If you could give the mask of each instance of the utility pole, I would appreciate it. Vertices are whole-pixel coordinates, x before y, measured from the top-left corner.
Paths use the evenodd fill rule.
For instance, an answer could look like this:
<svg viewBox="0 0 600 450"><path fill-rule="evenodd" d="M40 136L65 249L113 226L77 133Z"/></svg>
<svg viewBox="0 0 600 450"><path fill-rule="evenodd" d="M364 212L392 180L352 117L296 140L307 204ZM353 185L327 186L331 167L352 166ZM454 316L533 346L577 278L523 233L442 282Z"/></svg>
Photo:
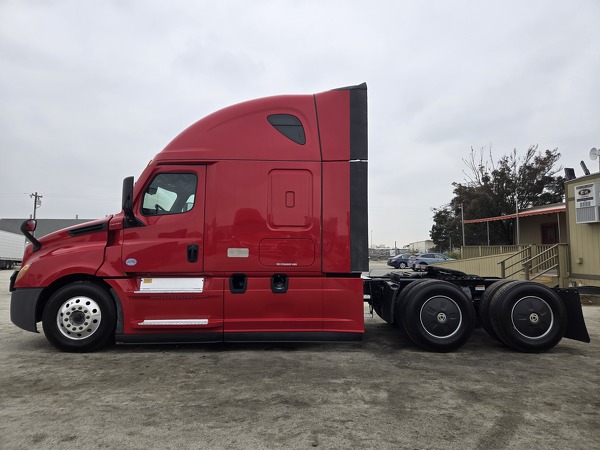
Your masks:
<svg viewBox="0 0 600 450"><path fill-rule="evenodd" d="M516 226L516 240L517 245L520 245L520 231L519 218L518 199L517 193L515 191L515 206L516 216L515 214L516 220L515 224Z"/></svg>
<svg viewBox="0 0 600 450"><path fill-rule="evenodd" d="M462 242L463 248L466 244L465 241L465 237L464 218L464 205L462 202L460 207L461 211L461 215L462 233Z"/></svg>
<svg viewBox="0 0 600 450"><path fill-rule="evenodd" d="M43 198L43 196L38 194L36 191L35 193L31 194L30 193L30 198L34 198L34 202L33 217L34 221L36 218L36 212L37 208L41 207L41 198Z"/></svg>

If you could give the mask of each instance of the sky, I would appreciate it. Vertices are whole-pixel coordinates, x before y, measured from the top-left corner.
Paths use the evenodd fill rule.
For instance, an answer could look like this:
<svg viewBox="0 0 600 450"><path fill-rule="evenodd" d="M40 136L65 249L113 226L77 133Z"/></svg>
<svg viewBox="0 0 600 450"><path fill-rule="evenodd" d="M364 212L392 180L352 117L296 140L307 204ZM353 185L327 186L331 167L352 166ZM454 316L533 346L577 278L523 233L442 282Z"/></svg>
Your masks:
<svg viewBox="0 0 600 450"><path fill-rule="evenodd" d="M374 245L399 246L428 239L434 209L453 199L453 182L464 182L470 149L491 151L496 160L515 149L522 156L531 144L542 150L559 148L561 167L572 167L581 176L580 160L594 173L599 163L590 159L589 150L600 145L600 3L596 0L416 0L412 1L238 0L0 0L0 218L27 218L33 213L33 192L42 196L37 218L100 218L120 211L122 179L139 175L150 159L188 125L218 109L247 100L279 94L311 94L367 81L369 109L369 241Z"/></svg>

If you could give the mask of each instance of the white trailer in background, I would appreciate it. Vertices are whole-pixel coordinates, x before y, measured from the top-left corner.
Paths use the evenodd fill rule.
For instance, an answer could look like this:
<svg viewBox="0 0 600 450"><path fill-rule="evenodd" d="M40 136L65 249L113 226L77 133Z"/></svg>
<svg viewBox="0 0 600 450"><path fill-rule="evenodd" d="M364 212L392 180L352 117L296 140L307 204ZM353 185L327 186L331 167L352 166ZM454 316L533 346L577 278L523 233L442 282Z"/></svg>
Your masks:
<svg viewBox="0 0 600 450"><path fill-rule="evenodd" d="M11 269L16 265L20 264L21 262L25 244L25 239L23 235L8 232L0 230L0 269Z"/></svg>

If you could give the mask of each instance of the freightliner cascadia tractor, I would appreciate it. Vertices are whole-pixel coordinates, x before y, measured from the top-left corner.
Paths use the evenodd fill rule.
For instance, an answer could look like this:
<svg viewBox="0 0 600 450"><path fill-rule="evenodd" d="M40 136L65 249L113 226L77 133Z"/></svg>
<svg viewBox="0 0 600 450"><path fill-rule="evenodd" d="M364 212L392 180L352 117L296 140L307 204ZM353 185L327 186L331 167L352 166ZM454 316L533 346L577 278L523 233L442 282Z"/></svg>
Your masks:
<svg viewBox="0 0 600 450"><path fill-rule="evenodd" d="M110 343L195 343L255 341L298 342L361 340L364 332L364 301L386 322L404 329L415 344L432 351L453 351L468 341L477 318L491 335L518 351L532 352L547 351L565 337L590 342L576 289L550 289L538 283L485 278L431 266L423 273L406 276L399 272L380 277L361 277L368 270L367 145L367 86L363 84L311 95L284 95L250 101L222 109L192 124L157 154L134 183L133 177L124 179L121 213L37 238L32 235L36 222L26 220L21 229L30 242L25 251L22 268L11 277L11 321L22 329L37 333L39 321L49 342L62 351L82 352L96 350Z"/></svg>

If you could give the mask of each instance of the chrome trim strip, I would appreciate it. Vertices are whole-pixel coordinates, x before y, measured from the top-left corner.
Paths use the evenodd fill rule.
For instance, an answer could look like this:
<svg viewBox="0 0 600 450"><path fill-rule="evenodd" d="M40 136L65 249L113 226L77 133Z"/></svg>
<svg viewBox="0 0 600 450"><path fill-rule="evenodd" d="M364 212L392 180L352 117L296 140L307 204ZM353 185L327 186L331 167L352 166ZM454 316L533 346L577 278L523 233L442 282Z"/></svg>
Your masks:
<svg viewBox="0 0 600 450"><path fill-rule="evenodd" d="M148 326L179 326L202 325L209 325L209 319L168 319L164 320L145 320L137 325Z"/></svg>

